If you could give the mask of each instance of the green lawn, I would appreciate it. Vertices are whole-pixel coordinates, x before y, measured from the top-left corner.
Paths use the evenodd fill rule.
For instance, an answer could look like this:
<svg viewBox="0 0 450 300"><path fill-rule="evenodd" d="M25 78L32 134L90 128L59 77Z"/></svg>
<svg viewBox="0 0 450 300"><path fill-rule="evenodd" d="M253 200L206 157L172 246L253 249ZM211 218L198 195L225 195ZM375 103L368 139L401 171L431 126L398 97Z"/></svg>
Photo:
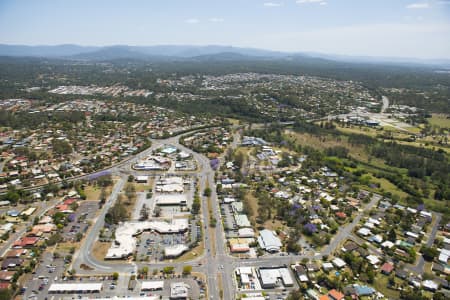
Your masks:
<svg viewBox="0 0 450 300"><path fill-rule="evenodd" d="M388 288L388 276L386 276L382 274L378 274L375 278L373 285L373 286L376 290L380 292L388 298L391 299L399 299L400 294L398 291ZM400 282L398 278L395 278L396 283L399 284Z"/></svg>
<svg viewBox="0 0 450 300"><path fill-rule="evenodd" d="M408 194L401 190L396 186L393 184L388 180L384 178L377 178L372 176L370 180L372 182L376 183L380 185L380 189L383 189L385 192L389 192L394 195L396 194L397 195L402 199L406 198L408 195Z"/></svg>

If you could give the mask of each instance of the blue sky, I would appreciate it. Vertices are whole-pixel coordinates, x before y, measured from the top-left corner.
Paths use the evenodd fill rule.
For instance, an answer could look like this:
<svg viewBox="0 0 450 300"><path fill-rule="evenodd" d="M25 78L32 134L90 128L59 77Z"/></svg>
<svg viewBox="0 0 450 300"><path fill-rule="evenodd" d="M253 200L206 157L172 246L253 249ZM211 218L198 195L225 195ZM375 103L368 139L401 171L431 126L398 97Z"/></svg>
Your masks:
<svg viewBox="0 0 450 300"><path fill-rule="evenodd" d="M248 0L55 0L0 0L0 43L13 44L40 45L47 44L114 45L118 44L139 45L181 44L200 45L227 45L295 52L306 51L334 54L395 57L438 58L450 58L450 0L284 0L280 1Z"/></svg>

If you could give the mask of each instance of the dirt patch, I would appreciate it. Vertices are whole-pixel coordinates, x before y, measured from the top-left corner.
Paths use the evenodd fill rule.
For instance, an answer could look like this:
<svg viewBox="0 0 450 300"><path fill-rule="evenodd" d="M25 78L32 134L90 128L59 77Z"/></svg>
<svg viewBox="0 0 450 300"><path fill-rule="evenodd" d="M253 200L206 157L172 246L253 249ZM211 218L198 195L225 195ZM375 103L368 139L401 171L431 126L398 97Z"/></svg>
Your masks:
<svg viewBox="0 0 450 300"><path fill-rule="evenodd" d="M252 223L254 223L255 222L257 217L258 217L258 209L259 207L258 203L258 199L254 196L252 192L249 192L245 194L245 201L247 201L247 203L252 212L252 214L249 218Z"/></svg>
<svg viewBox="0 0 450 300"><path fill-rule="evenodd" d="M93 200L98 201L100 197L101 190L99 187L95 186L89 186L85 188L86 200Z"/></svg>
<svg viewBox="0 0 450 300"><path fill-rule="evenodd" d="M274 231L278 229L282 229L286 227L282 222L283 221L277 220L267 220L263 225L264 228L267 229Z"/></svg>
<svg viewBox="0 0 450 300"><path fill-rule="evenodd" d="M103 261L105 256L106 256L107 252L111 245L111 242L104 242L96 241L94 244L92 251L93 255L97 260L102 261Z"/></svg>
<svg viewBox="0 0 450 300"><path fill-rule="evenodd" d="M66 242L64 243L58 243L55 249L56 252L61 253L67 254L71 252L72 249L74 249L74 251L78 250L80 243Z"/></svg>
<svg viewBox="0 0 450 300"><path fill-rule="evenodd" d="M100 199L101 192L102 188L98 186L88 186L85 188L86 200L89 201L99 201ZM111 192L111 186L105 188L106 196L108 198Z"/></svg>

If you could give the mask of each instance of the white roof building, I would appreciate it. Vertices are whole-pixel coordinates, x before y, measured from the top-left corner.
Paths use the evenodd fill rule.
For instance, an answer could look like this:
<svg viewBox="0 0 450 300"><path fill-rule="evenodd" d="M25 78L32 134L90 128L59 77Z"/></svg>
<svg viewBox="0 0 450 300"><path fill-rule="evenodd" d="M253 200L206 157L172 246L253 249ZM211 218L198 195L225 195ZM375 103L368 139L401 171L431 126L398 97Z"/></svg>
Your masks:
<svg viewBox="0 0 450 300"><path fill-rule="evenodd" d="M184 190L183 184L166 184L162 185L157 185L155 189L157 192L164 193L182 193Z"/></svg>
<svg viewBox="0 0 450 300"><path fill-rule="evenodd" d="M175 283L171 283L170 288L170 299L186 299L188 298L189 286L183 282L179 282Z"/></svg>
<svg viewBox="0 0 450 300"><path fill-rule="evenodd" d="M435 282L431 280L426 280L422 282L422 286L426 289L432 291L436 291L438 289L439 285Z"/></svg>
<svg viewBox="0 0 450 300"><path fill-rule="evenodd" d="M239 213L243 211L243 203L239 201L240 202L235 202L231 203L231 207L233 212L235 213Z"/></svg>
<svg viewBox="0 0 450 300"><path fill-rule="evenodd" d="M232 203L236 201L236 199L232 197L224 197L223 202L223 203L228 204Z"/></svg>
<svg viewBox="0 0 450 300"><path fill-rule="evenodd" d="M330 270L334 268L333 264L329 262L325 262L322 264L322 268L326 271Z"/></svg>
<svg viewBox="0 0 450 300"><path fill-rule="evenodd" d="M388 241L383 242L381 245L382 247L390 249L391 248L395 245L393 242L386 240Z"/></svg>
<svg viewBox="0 0 450 300"><path fill-rule="evenodd" d="M164 281L143 281L141 285L141 291L149 291L162 290L164 287Z"/></svg>
<svg viewBox="0 0 450 300"><path fill-rule="evenodd" d="M261 283L262 288L272 288L278 285L279 285L279 280L285 286L291 286L294 284L293 279L288 269L284 267L279 267L281 268L260 268L259 271L259 275Z"/></svg>
<svg viewBox="0 0 450 300"><path fill-rule="evenodd" d="M258 238L258 242L260 247L265 250L269 252L277 252L281 250L282 244L280 240L273 231L272 231L265 229L261 231L260 230L260 235Z"/></svg>
<svg viewBox="0 0 450 300"><path fill-rule="evenodd" d="M344 262L341 258L337 257L333 259L332 262L337 268L342 268L346 266L345 260Z"/></svg>
<svg viewBox="0 0 450 300"><path fill-rule="evenodd" d="M135 182L144 183L148 182L148 178L150 177L143 175L139 175L141 176L137 176L135 180L137 181Z"/></svg>
<svg viewBox="0 0 450 300"><path fill-rule="evenodd" d="M155 196L155 201L156 205L161 206L167 205L168 206L175 206L175 205L179 206L183 206L187 205L187 198L185 194L162 194L164 195L159 195Z"/></svg>
<svg viewBox="0 0 450 300"><path fill-rule="evenodd" d="M248 219L247 215L243 214L235 214L234 216L236 223L237 226L241 228L246 227L251 227L250 221Z"/></svg>
<svg viewBox="0 0 450 300"><path fill-rule="evenodd" d="M174 219L170 222L158 221L132 222L125 222L117 228L115 234L117 239L112 244L105 257L105 259L122 259L132 254L136 246L136 240L134 236L144 231L155 231L159 233L173 233L184 232L189 228L189 223L187 219Z"/></svg>
<svg viewBox="0 0 450 300"><path fill-rule="evenodd" d="M378 257L374 255L369 255L365 258L369 261L370 264L375 265L379 264L380 262L380 261Z"/></svg>
<svg viewBox="0 0 450 300"><path fill-rule="evenodd" d="M238 236L241 238L253 238L255 235L255 233L253 229L251 228L242 228L238 230Z"/></svg>
<svg viewBox="0 0 450 300"><path fill-rule="evenodd" d="M190 248L183 244L179 244L177 245L169 246L164 248L164 253L165 257L170 257L172 258L177 257L181 255Z"/></svg>
<svg viewBox="0 0 450 300"><path fill-rule="evenodd" d="M54 283L50 285L48 292L51 293L73 293L94 292L100 292L102 289L102 283Z"/></svg>
<svg viewBox="0 0 450 300"><path fill-rule="evenodd" d="M370 235L371 233L370 229L363 227L364 228L360 228L357 232L359 235L366 236Z"/></svg>

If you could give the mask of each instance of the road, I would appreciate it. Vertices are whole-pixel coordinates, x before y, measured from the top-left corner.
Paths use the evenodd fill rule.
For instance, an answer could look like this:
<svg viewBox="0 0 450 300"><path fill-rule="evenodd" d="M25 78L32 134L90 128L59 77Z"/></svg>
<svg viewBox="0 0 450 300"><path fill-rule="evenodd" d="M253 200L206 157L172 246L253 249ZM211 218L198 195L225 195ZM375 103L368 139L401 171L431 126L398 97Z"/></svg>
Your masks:
<svg viewBox="0 0 450 300"><path fill-rule="evenodd" d="M374 194L370 202L366 205L363 208L359 213L353 220L351 223L340 229L334 237L326 247L322 251L321 255L331 255L334 251L341 243L344 239L349 237L353 231L355 227L360 221L363 215L362 211L368 211L374 207L382 197L378 194Z"/></svg>
<svg viewBox="0 0 450 300"><path fill-rule="evenodd" d="M99 272L109 273L113 272L112 266L106 263L98 261L90 254L94 243L98 238L100 230L104 225L104 218L109 208L113 205L124 185L126 181L125 175L119 179L119 180L115 185L109 197L95 220L93 220L93 225L88 232L80 248L74 255L72 264L72 268L76 270L77 274L89 274L90 272L80 267L81 263L92 266ZM114 271L129 272L135 269L130 267L130 264L114 265Z"/></svg>
<svg viewBox="0 0 450 300"><path fill-rule="evenodd" d="M419 255L416 261L416 265L407 265L406 264L405 269L416 274L421 275L424 273L425 260L424 259L422 255ZM435 213L436 217L433 224L431 232L428 238L426 246L430 247L433 245L439 226L442 216L441 214L437 213Z"/></svg>

